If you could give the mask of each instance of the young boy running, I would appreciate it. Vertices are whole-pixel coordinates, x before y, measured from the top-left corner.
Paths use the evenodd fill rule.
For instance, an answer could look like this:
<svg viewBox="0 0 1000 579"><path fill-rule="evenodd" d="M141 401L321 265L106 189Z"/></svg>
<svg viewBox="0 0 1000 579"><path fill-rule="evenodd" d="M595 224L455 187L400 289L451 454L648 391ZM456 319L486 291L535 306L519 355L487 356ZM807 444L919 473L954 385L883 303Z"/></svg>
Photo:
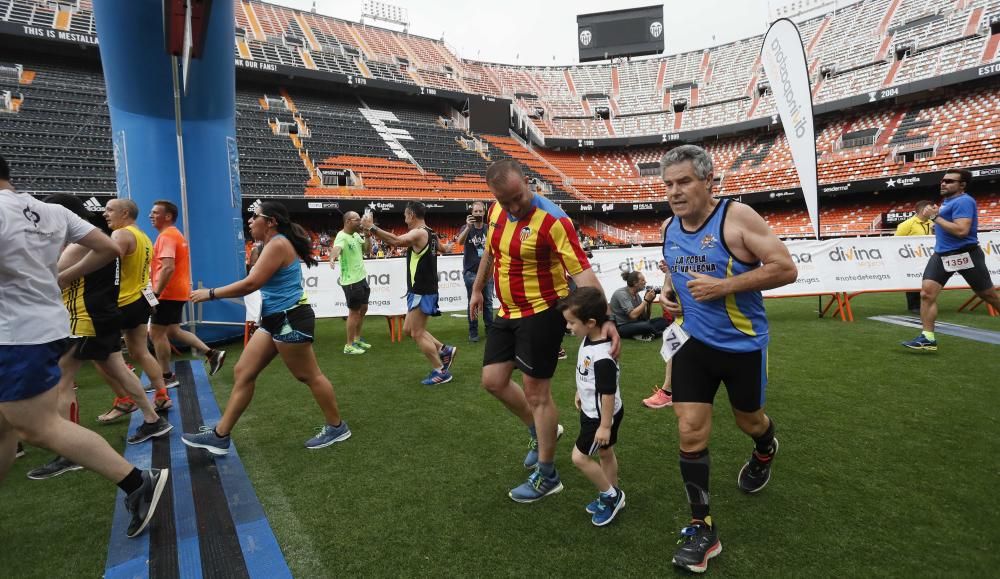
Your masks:
<svg viewBox="0 0 1000 579"><path fill-rule="evenodd" d="M568 328L574 335L582 339L578 354L576 378L577 388L575 404L580 413L581 430L572 453L572 461L600 491L599 497L587 505L586 511L592 514L592 523L596 526L603 526L611 522L625 504L625 494L618 486L618 464L614 449L623 415L623 411L619 388L619 367L611 355L611 340L602 338L602 326L608 319L608 305L601 290L593 287L580 287L572 292L560 306ZM596 454L600 461L591 460Z"/></svg>

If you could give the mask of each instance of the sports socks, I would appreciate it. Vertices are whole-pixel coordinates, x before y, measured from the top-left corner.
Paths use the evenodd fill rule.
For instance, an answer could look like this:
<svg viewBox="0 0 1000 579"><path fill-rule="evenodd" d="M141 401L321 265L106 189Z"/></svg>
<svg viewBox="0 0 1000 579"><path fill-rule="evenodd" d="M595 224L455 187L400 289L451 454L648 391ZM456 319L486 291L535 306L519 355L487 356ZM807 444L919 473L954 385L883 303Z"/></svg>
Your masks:
<svg viewBox="0 0 1000 579"><path fill-rule="evenodd" d="M935 332L929 331L922 331L922 335L926 338L931 341L936 341L935 334Z"/></svg>
<svg viewBox="0 0 1000 579"><path fill-rule="evenodd" d="M775 430L774 421L768 416L769 423L766 431L758 437L753 437L756 453L758 454L758 458L768 459L771 452L773 443Z"/></svg>
<svg viewBox="0 0 1000 579"><path fill-rule="evenodd" d="M127 494L125 495L130 495L141 487L142 484L141 471L134 466L130 473L123 479L117 483L117 486Z"/></svg>
<svg viewBox="0 0 1000 579"><path fill-rule="evenodd" d="M547 478L552 478L555 474L555 468L553 462L544 462L538 461L538 468L540 473Z"/></svg>
<svg viewBox="0 0 1000 579"><path fill-rule="evenodd" d="M706 520L709 514L709 483L710 461L709 452L706 448L700 451L692 452L680 451L680 469L691 510L693 519Z"/></svg>

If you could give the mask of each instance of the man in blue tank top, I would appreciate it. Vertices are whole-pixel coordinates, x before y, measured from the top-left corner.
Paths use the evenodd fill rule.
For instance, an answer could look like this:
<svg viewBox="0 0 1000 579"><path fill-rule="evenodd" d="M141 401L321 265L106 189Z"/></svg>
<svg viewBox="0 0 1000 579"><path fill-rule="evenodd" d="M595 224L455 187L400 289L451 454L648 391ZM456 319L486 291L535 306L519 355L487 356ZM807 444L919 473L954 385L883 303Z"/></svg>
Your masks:
<svg viewBox="0 0 1000 579"><path fill-rule="evenodd" d="M680 470L692 512L692 523L682 530L680 545L673 558L674 565L699 573L707 568L708 560L721 552L721 543L709 512L709 443L713 402L720 382L725 384L738 427L754 439L754 451L739 473L738 486L747 493L759 492L769 481L772 461L778 448L772 420L764 411L767 370L768 325L761 291L794 282L798 273L789 253L761 216L748 206L712 196L712 160L701 147L686 145L670 150L661 161L661 172L674 216L665 227L663 253L668 269L660 301L688 337L672 358L673 407L678 419L680 450Z"/></svg>
<svg viewBox="0 0 1000 579"><path fill-rule="evenodd" d="M921 302L920 310L923 330L920 336L901 345L911 349L937 351L937 344L934 330L938 310L936 300L943 287L956 271L960 274L976 295L996 309L1000 309L1000 297L994 287L983 250L978 243L978 210L975 200L965 192L973 174L965 169L951 169L946 172L941 181L940 192L943 200L940 206L934 205L930 207L936 240L934 254L930 258L924 272L920 294Z"/></svg>

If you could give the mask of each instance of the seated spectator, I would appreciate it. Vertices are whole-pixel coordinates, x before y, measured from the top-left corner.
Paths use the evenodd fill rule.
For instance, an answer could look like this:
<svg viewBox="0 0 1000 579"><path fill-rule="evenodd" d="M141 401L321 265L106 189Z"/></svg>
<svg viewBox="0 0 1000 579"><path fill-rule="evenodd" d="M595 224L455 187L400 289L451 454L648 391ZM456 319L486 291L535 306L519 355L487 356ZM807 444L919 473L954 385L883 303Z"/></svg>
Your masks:
<svg viewBox="0 0 1000 579"><path fill-rule="evenodd" d="M653 289L647 289L645 276L640 272L623 272L622 277L626 282L626 286L615 291L610 300L612 315L621 338L628 338L632 337L644 341L650 341L654 338L660 336L668 325L668 321L662 318L650 319L651 304L657 299L657 292ZM644 295L640 295L644 290Z"/></svg>

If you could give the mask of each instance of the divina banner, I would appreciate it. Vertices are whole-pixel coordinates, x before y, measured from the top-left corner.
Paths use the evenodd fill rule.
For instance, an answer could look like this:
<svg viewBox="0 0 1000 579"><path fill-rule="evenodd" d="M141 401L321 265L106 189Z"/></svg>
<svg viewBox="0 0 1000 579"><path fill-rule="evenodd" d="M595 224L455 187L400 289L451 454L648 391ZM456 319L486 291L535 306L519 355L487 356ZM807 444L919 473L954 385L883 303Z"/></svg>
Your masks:
<svg viewBox="0 0 1000 579"><path fill-rule="evenodd" d="M761 53L761 57L799 178L815 239L819 237L817 166L813 106L804 47L798 30L794 23L786 19L780 19L774 22L764 37Z"/></svg>
<svg viewBox="0 0 1000 579"><path fill-rule="evenodd" d="M934 248L934 236L895 237L891 236L786 241L785 244L798 268L798 279L791 284L763 292L766 297L780 297L829 294L835 292L894 291L915 291L920 289L922 274ZM634 247L594 251L590 263L608 297L624 284L620 274L631 271L643 272L649 286L663 286L664 275L661 271L662 249L658 247ZM364 260L372 292L368 315L403 315L406 311L406 264L403 258ZM303 267L304 291L318 318L347 316L346 300L339 284L339 263L332 269L324 262L313 268ZM467 302L462 270L462 256L450 255L438 258L439 286L439 308L443 313L466 312ZM996 285L1000 285L1000 232L979 232L979 242L985 254L987 266ZM249 322L259 319L260 295L256 292L244 298ZM968 287L961 275L953 275L946 288Z"/></svg>

